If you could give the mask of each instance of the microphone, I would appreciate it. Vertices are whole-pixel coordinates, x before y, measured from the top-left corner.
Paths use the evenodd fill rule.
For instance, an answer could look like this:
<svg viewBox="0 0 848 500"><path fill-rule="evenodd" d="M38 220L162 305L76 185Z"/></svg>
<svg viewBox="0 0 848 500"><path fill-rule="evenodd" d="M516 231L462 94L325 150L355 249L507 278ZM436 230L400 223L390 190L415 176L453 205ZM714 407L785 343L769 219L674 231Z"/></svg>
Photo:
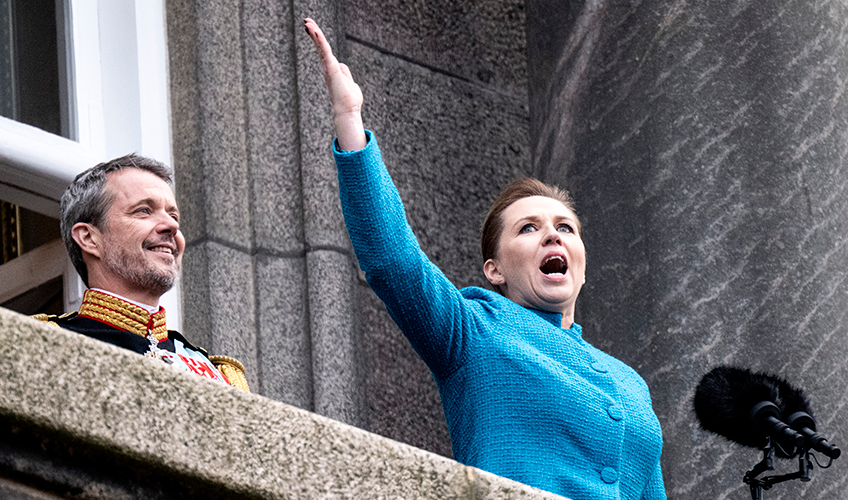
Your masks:
<svg viewBox="0 0 848 500"><path fill-rule="evenodd" d="M783 397L784 403L780 408L783 414L790 416L785 420L787 425L801 434L804 438L805 447L813 449L822 453L832 459L838 458L841 454L841 450L827 441L824 437L816 433L816 424L810 404L808 400L801 390L793 387L786 381L777 377L766 376L777 386L780 393Z"/></svg>
<svg viewBox="0 0 848 500"><path fill-rule="evenodd" d="M694 409L703 429L723 436L742 445L762 449L771 437L780 445L776 447L777 455L786 458L794 456L797 448L804 446L805 437L781 420L787 400L801 409L801 401L806 401L799 391L794 391L783 379L760 373L754 373L749 370L719 365L703 377L696 388L694 399Z"/></svg>

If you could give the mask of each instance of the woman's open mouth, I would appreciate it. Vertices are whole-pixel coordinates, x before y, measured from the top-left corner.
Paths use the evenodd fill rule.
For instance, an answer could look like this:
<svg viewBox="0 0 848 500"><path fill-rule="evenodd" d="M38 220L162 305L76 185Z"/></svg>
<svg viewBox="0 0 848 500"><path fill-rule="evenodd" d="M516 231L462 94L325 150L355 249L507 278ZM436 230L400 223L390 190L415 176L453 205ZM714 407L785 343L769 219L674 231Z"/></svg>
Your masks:
<svg viewBox="0 0 848 500"><path fill-rule="evenodd" d="M547 275L565 275L568 269L567 261L561 255L551 255L553 256L546 257L539 269L543 273Z"/></svg>

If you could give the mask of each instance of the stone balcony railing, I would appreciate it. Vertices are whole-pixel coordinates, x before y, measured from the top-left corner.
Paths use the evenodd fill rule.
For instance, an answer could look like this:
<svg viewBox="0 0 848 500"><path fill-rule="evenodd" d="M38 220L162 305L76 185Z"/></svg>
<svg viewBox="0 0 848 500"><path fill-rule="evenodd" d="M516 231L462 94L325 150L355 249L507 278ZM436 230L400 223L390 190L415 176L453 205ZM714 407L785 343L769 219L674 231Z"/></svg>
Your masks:
<svg viewBox="0 0 848 500"><path fill-rule="evenodd" d="M89 499L346 498L369 499L419 499L562 498L255 394L250 394L174 369L157 361L0 309L0 498L35 500L62 498Z"/></svg>

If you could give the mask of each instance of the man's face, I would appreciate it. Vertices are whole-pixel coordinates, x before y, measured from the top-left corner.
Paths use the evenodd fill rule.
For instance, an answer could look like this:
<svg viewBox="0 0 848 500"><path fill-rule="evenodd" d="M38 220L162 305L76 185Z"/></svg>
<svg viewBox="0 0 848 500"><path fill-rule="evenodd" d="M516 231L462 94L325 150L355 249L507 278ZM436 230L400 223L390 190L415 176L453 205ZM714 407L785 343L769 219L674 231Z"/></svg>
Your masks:
<svg viewBox="0 0 848 500"><path fill-rule="evenodd" d="M158 298L172 287L180 272L182 255L185 248L185 240L179 229L179 213L173 193L166 182L152 173L133 168L112 172L107 176L106 189L114 198L101 229L103 243L101 271L107 282L98 286L130 298L149 296L157 300L140 301L153 305L158 304Z"/></svg>

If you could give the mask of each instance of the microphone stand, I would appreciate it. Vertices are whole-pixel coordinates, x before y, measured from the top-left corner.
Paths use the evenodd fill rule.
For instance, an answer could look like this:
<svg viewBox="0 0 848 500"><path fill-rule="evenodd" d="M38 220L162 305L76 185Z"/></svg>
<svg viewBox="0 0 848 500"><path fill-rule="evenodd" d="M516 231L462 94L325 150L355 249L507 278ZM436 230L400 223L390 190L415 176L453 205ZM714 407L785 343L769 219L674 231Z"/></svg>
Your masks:
<svg viewBox="0 0 848 500"><path fill-rule="evenodd" d="M811 478L812 463L809 457L808 448L802 447L798 452L799 466L799 470L794 473L758 478L756 477L766 471L774 470L774 448L769 436L767 443L762 449L765 457L744 475L743 482L750 486L752 500L762 500L763 496L761 491L770 489L775 484L794 479L799 479L803 482L808 482Z"/></svg>

